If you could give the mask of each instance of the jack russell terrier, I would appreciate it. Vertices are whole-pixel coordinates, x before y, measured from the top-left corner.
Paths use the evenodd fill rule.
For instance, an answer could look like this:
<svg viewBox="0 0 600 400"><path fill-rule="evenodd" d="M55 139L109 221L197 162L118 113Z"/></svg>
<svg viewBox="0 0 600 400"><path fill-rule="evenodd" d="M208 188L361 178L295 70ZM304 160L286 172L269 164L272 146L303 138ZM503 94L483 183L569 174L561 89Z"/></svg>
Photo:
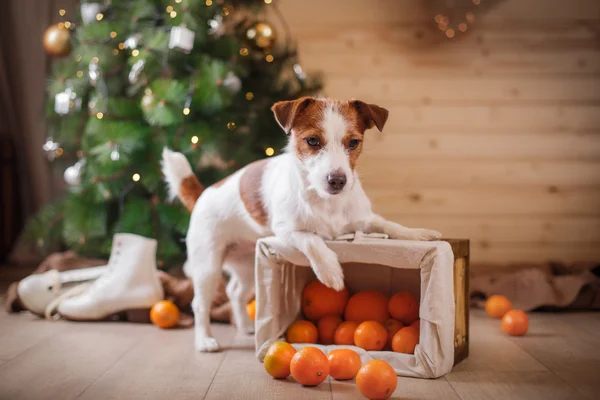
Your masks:
<svg viewBox="0 0 600 400"><path fill-rule="evenodd" d="M365 130L375 127L381 132L388 116L387 109L360 101L341 101L305 97L292 101L282 101L274 104L272 110L278 123L290 139L284 154L252 163L204 190L183 154L163 149L163 172L172 197L177 196L192 213L187 238L187 253L195 294L192 304L195 317L195 346L198 351L218 351L220 346L212 335L209 318L210 306L218 280L223 268L232 275L227 287L235 323L239 329L247 333L253 333L253 323L244 309L254 288L254 254L256 241L260 238L274 235L305 254L317 278L328 287L340 291L344 286L344 274L336 255L324 242L343 234L357 231L386 233L392 239L421 240L440 239L441 233L426 229L412 229L384 219L372 211L371 204L360 183L355 167L362 148Z"/></svg>

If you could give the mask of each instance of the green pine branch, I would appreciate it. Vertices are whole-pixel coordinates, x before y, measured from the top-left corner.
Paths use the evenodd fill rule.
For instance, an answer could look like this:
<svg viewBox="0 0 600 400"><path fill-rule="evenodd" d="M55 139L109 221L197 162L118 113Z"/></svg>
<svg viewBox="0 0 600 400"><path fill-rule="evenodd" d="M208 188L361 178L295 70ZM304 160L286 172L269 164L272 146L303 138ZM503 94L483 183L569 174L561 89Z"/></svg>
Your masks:
<svg viewBox="0 0 600 400"><path fill-rule="evenodd" d="M291 68L299 61L295 48L281 39L274 48L265 51L255 48L245 35L244 26L264 18L265 0L231 0L224 4L202 0L115 0L103 10L100 20L83 24L76 12L70 18L76 28L72 36L73 51L68 57L54 60L48 77L46 110L48 135L60 144L62 153L53 163L57 174L62 175L65 169L81 159L81 168L77 183L68 187L63 196L45 207L27 223L25 236L43 252L67 247L88 255L106 257L110 251L112 235L119 232L128 232L158 239L158 258L166 263L181 262L185 257L185 242L190 214L181 204L168 199L160 167L161 152L164 146L183 152L190 161L202 183L208 186L246 164L265 156L265 149L271 147L279 153L287 139L274 120L270 108L274 102L317 93L322 85L320 76L297 77ZM195 33L193 48L189 53L169 48L171 29L182 25ZM71 111L65 115L55 114L55 95L69 89L76 94ZM228 29L222 37L210 35L208 21L220 16L229 25L232 17L243 22ZM226 79L233 75L241 80L241 91ZM267 52L273 57L270 63L266 59Z"/></svg>

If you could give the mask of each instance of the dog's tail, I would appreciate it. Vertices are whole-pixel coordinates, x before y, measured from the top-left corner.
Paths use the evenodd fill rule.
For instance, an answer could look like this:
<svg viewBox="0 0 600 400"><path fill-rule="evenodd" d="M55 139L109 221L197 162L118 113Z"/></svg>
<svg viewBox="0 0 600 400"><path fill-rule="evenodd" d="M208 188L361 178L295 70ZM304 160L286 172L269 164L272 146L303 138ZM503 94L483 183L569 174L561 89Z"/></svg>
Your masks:
<svg viewBox="0 0 600 400"><path fill-rule="evenodd" d="M165 147L162 154L162 171L169 189L169 195L171 199L178 197L187 209L191 212L193 209L197 200L205 189L193 172L190 164L186 158L182 153L174 152Z"/></svg>

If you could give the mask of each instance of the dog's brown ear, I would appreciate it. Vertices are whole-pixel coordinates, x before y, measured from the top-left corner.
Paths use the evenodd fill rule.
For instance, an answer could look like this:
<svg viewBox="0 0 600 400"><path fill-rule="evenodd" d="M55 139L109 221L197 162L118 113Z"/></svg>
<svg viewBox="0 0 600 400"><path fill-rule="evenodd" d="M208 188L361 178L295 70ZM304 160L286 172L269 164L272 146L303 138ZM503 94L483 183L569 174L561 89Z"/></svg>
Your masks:
<svg viewBox="0 0 600 400"><path fill-rule="evenodd" d="M281 101L274 104L271 109L275 115L275 119L285 132L286 134L290 134L293 127L294 121L297 115L314 101L314 98L308 97L303 97L296 100L286 101Z"/></svg>
<svg viewBox="0 0 600 400"><path fill-rule="evenodd" d="M363 121L367 130L375 126L381 132L387 120L389 113L387 109L378 106L373 104L368 104L361 101L355 100L351 102L358 112Z"/></svg>

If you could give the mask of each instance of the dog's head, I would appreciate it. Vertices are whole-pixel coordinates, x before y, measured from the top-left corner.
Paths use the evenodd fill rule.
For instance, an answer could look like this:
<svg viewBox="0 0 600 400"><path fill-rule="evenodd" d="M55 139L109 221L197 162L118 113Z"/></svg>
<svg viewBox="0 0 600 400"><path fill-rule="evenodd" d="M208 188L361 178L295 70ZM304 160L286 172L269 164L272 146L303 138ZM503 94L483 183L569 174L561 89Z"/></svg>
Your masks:
<svg viewBox="0 0 600 400"><path fill-rule="evenodd" d="M340 101L304 97L296 100L276 102L272 108L277 122L290 137L288 150L296 156L305 172L310 186L323 198L343 193L345 188L351 188L353 184L355 166L362 149L362 144L365 131L375 126L381 132L388 116L388 111L381 107L356 100Z"/></svg>

